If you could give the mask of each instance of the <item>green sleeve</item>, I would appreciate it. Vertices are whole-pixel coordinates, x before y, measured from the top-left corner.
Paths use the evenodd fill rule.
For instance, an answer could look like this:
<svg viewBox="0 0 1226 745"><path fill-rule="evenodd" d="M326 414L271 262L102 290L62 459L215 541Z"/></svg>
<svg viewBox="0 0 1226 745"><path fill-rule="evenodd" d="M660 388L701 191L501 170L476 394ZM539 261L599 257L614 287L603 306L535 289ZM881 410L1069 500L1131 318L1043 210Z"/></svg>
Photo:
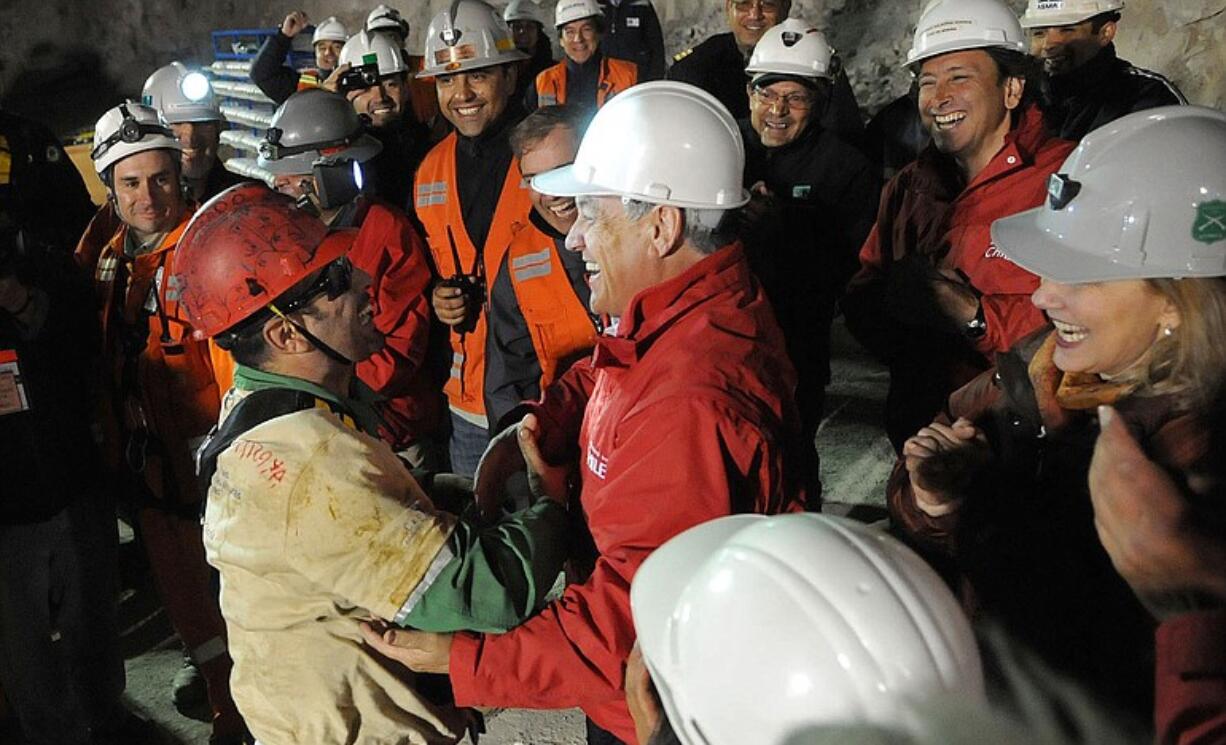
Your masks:
<svg viewBox="0 0 1226 745"><path fill-rule="evenodd" d="M471 631L501 633L522 623L543 605L561 570L566 556L566 512L558 503L545 499L488 527L478 527L466 520L458 521L447 545L454 555L404 619L404 626L431 632Z"/></svg>

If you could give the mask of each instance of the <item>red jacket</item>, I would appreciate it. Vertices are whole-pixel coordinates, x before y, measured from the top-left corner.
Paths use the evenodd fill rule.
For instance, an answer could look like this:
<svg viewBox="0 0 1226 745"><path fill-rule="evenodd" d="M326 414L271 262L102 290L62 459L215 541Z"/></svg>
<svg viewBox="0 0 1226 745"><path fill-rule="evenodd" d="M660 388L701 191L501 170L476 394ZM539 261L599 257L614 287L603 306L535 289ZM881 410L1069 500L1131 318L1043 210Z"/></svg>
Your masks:
<svg viewBox="0 0 1226 745"><path fill-rule="evenodd" d="M1038 286L1038 278L1005 258L991 241L990 226L996 219L1043 205L1049 179L1074 148L1076 144L1047 136L1040 109L1032 106L1023 113L1017 126L1007 135L1003 148L961 192L941 193L951 186L950 159L930 149L896 176L883 191L878 220L860 253L861 270L851 283L857 286L889 272L892 263L908 254L930 255L939 267L961 270L981 294L988 333L973 344L982 355L1007 351L1018 341L1044 324L1044 318L1029 300Z"/></svg>
<svg viewBox="0 0 1226 745"><path fill-rule="evenodd" d="M1156 701L1155 718L1158 742L1164 745L1207 745L1226 742L1226 609L1182 614L1166 621L1157 628Z"/></svg>
<svg viewBox="0 0 1226 745"><path fill-rule="evenodd" d="M615 336L600 337L592 357L575 365L546 392L536 410L546 434L545 451L552 459L579 442L582 507L600 557L588 581L568 587L564 595L522 626L504 635L457 634L451 650L450 672L457 704L536 708L582 707L595 722L629 744L636 740L622 691L624 665L635 639L628 593L636 569L652 550L688 527L731 513L800 511L803 504L791 467L798 423L793 400L795 377L773 314L738 245L715 252L681 275L637 295Z"/></svg>
<svg viewBox="0 0 1226 745"><path fill-rule="evenodd" d="M432 430L441 414L442 405L437 385L431 386L422 367L426 354L430 323L429 287L432 277L423 240L403 212L373 200L361 207L353 222L360 230L348 256L353 264L372 277L370 290L376 313L373 322L385 336L385 345L381 351L356 365L358 378L387 400L382 413L386 424L385 439L397 449L408 446L421 434Z"/></svg>

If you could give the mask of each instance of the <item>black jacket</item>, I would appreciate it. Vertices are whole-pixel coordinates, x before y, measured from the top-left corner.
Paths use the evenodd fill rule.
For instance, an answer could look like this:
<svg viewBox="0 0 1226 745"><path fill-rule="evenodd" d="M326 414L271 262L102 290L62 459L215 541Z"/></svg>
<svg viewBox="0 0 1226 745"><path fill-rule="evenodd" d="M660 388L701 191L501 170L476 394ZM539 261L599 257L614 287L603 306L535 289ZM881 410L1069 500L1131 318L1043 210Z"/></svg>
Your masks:
<svg viewBox="0 0 1226 745"><path fill-rule="evenodd" d="M284 62L292 47L293 40L278 31L272 36L268 37L257 53L252 62L250 77L253 83L276 104L280 105L296 91L300 74ZM322 81L331 71L317 71Z"/></svg>
<svg viewBox="0 0 1226 745"><path fill-rule="evenodd" d="M600 0L600 6L604 10L607 29L601 43L601 50L610 57L622 59L635 63L639 69L639 82L663 79L665 75L665 56L662 31L658 16L650 0L623 0L616 4L607 0Z"/></svg>
<svg viewBox="0 0 1226 745"><path fill-rule="evenodd" d="M726 107L735 119L743 119L749 116L747 85L750 79L744 71L748 61L741 53L731 32L714 35L695 47L674 56L674 63L668 73L668 79L692 84L712 94ZM846 73L840 70L831 89L831 99L821 120L821 126L836 133L846 141L859 147L863 140L863 121Z"/></svg>
<svg viewBox="0 0 1226 745"><path fill-rule="evenodd" d="M1166 105L1188 104L1176 86L1160 74L1139 68L1118 57L1113 44L1109 44L1087 63L1069 73L1047 78L1052 104L1046 113L1046 119L1052 132L1062 138L1077 141L1090 132L1129 113Z"/></svg>
<svg viewBox="0 0 1226 745"><path fill-rule="evenodd" d="M746 118L738 121L746 147L746 187L762 181L774 196L768 216L746 227L744 239L749 260L772 302L803 385L823 386L829 379L829 327L836 303L849 279L859 267L858 254L875 221L881 186L875 167L865 155L832 132L812 124L796 141L777 148L766 148Z"/></svg>
<svg viewBox="0 0 1226 745"><path fill-rule="evenodd" d="M404 211L415 219L415 212L411 197L414 176L418 166L432 145L429 128L415 119L411 106L406 99L403 113L399 121L382 128L368 128L369 133L381 142L383 147L379 154L369 161L367 169L372 183L372 191L374 195Z"/></svg>
<svg viewBox="0 0 1226 745"><path fill-rule="evenodd" d="M75 245L96 211L81 177L56 137L41 124L0 110L0 240L21 230L26 241L69 252Z"/></svg>
<svg viewBox="0 0 1226 745"><path fill-rule="evenodd" d="M0 274L16 275L33 293L33 317L23 317L31 326L23 326L5 311L0 310L0 388L11 394L15 370L26 405L15 412L7 395L0 405L0 426L0 525L41 522L51 518L80 496L98 487L98 461L89 423L92 415L91 354L100 344L91 288L66 251L40 251L3 261Z"/></svg>

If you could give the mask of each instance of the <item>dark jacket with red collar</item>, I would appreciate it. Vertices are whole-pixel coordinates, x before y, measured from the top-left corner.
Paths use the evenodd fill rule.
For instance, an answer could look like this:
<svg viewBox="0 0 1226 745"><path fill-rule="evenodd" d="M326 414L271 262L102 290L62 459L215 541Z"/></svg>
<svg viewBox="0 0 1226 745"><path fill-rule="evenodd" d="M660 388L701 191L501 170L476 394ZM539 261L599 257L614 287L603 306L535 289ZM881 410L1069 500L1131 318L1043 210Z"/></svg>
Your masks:
<svg viewBox="0 0 1226 745"><path fill-rule="evenodd" d="M1207 432L1197 418L1182 412L1170 396L1144 396L1090 376L1064 374L1052 363L1053 335L1046 330L1023 341L1014 350L996 356L996 366L951 395L944 422L964 417L974 422L990 442L991 458L984 460L942 456L941 468L928 471L951 486L944 489L962 500L952 513L932 518L917 508L906 469L901 460L889 482L887 498L893 524L919 550L951 558L966 610L977 619L992 619L1055 667L1116 707L1141 719L1151 710L1154 691L1154 625L1150 614L1115 570L1096 533L1088 483L1088 470L1098 431L1096 405L1111 403L1149 456L1177 477L1184 476L1206 454Z"/></svg>
<svg viewBox="0 0 1226 745"><path fill-rule="evenodd" d="M1045 322L1029 298L1038 287L1038 278L1005 258L991 241L990 226L994 220L1042 205L1048 181L1074 147L1072 143L1049 137L1039 108L1032 106L1024 111L999 152L969 184L965 184L954 160L930 145L915 162L904 168L884 189L875 225L860 253L860 271L852 280L842 304L848 327L857 339L891 367L891 392L887 407L887 429L896 446L932 419L949 394L988 366L991 353L1005 351ZM988 331L974 342L967 339L952 320L937 308L929 282L936 268L960 271L979 294Z"/></svg>
<svg viewBox="0 0 1226 745"><path fill-rule="evenodd" d="M457 704L543 708L582 707L595 722L627 743L636 741L622 690L624 665L635 639L629 604L629 584L642 561L658 546L689 527L723 515L742 512L775 513L799 510L803 503L793 484L792 454L797 422L792 397L795 381L774 316L738 245L713 253L682 274L635 296L615 335L600 338L592 358L577 364L548 389L535 411L545 432L545 454L558 463L578 445L582 508L599 554L592 574L521 627L501 636L457 635L451 649L450 670Z"/></svg>

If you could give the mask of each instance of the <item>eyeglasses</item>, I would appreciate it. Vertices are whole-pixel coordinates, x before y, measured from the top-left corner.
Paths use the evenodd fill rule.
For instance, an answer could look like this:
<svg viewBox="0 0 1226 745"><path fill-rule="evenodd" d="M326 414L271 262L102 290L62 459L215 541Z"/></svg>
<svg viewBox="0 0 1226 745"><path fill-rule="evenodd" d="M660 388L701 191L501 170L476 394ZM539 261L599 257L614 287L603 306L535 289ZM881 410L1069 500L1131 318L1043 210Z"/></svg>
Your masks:
<svg viewBox="0 0 1226 745"><path fill-rule="evenodd" d="M750 11L756 6L762 13L777 13L781 11L785 3L778 0L731 0L733 8L739 13L745 13Z"/></svg>
<svg viewBox="0 0 1226 745"><path fill-rule="evenodd" d="M801 111L810 109L814 103L813 97L808 93L795 92L782 95L767 88L756 87L752 90L754 97L761 103L770 108L774 108L776 104L782 101L787 109L794 109Z"/></svg>
<svg viewBox="0 0 1226 745"><path fill-rule="evenodd" d="M561 36L564 40L571 41L576 41L582 38L589 38L594 36L597 32L597 27L588 21L578 26L573 26L569 25L563 28L561 32Z"/></svg>
<svg viewBox="0 0 1226 745"><path fill-rule="evenodd" d="M348 257L340 257L326 266L320 273L314 282L295 297L283 303L278 304L282 315L291 313L302 308L321 294L325 294L330 301L335 300L350 290L352 286L352 265Z"/></svg>

